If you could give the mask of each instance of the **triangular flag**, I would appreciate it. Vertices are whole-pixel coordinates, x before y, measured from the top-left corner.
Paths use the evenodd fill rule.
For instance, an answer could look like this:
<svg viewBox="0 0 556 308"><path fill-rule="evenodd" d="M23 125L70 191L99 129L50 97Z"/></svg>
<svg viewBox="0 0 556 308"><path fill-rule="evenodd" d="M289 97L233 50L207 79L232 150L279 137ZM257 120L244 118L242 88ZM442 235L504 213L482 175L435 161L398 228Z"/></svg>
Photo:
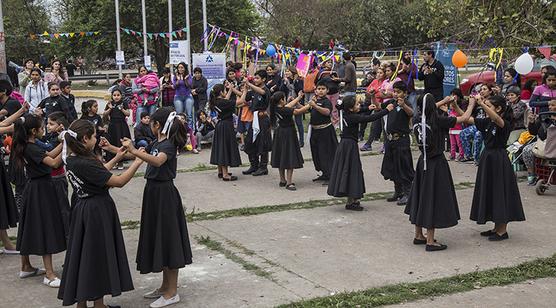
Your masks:
<svg viewBox="0 0 556 308"><path fill-rule="evenodd" d="M54 34L49 34L50 38L54 38Z"/></svg>
<svg viewBox="0 0 556 308"><path fill-rule="evenodd" d="M69 33L70 37L72 37L73 38L75 34L76 33L71 32L73 33Z"/></svg>
<svg viewBox="0 0 556 308"><path fill-rule="evenodd" d="M88 36L92 36L93 34L93 32L86 32L87 37Z"/></svg>
<svg viewBox="0 0 556 308"><path fill-rule="evenodd" d="M165 33L159 33L157 34L161 37L165 37Z"/></svg>
<svg viewBox="0 0 556 308"><path fill-rule="evenodd" d="M99 31L95 31L94 34L94 35L98 35L100 32Z"/></svg>
<svg viewBox="0 0 556 308"><path fill-rule="evenodd" d="M57 40L58 39L60 35L59 33L55 33L54 36Z"/></svg>
<svg viewBox="0 0 556 308"><path fill-rule="evenodd" d="M31 39L34 39L32 40L36 39L36 35L34 34L30 34Z"/></svg>
<svg viewBox="0 0 556 308"><path fill-rule="evenodd" d="M131 34L134 35L136 35L136 32L132 30L131 29Z"/></svg>
<svg viewBox="0 0 556 308"><path fill-rule="evenodd" d="M143 37L143 33L141 32L135 32L137 36L142 37Z"/></svg>
<svg viewBox="0 0 556 308"><path fill-rule="evenodd" d="M152 40L152 34L151 33L147 33L147 34L150 40L151 38Z"/></svg>
<svg viewBox="0 0 556 308"><path fill-rule="evenodd" d="M80 32L81 33L79 33L81 37L82 35L82 38L85 34L85 32Z"/></svg>
<svg viewBox="0 0 556 308"><path fill-rule="evenodd" d="M169 38L171 37L171 34L170 33L166 33L166 37Z"/></svg>
<svg viewBox="0 0 556 308"><path fill-rule="evenodd" d="M177 32L175 31L173 31L172 34L173 37L176 38L177 38Z"/></svg>
<svg viewBox="0 0 556 308"><path fill-rule="evenodd" d="M126 34L130 34L130 30L125 28L123 29Z"/></svg>
<svg viewBox="0 0 556 308"><path fill-rule="evenodd" d="M41 35L46 36L48 36L50 34L46 31Z"/></svg>
<svg viewBox="0 0 556 308"><path fill-rule="evenodd" d="M550 58L551 48L552 47L538 47L538 51L542 54L544 55L545 59L549 59Z"/></svg>

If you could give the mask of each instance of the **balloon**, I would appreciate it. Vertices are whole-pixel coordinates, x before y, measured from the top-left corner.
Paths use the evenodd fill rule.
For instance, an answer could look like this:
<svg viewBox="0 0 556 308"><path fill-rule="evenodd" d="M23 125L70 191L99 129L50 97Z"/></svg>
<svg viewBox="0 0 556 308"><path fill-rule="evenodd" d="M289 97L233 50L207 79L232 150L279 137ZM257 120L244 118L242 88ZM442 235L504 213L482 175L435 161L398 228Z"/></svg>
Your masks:
<svg viewBox="0 0 556 308"><path fill-rule="evenodd" d="M266 54L271 57L275 55L276 54L276 50L274 46L271 44L269 44L266 49Z"/></svg>
<svg viewBox="0 0 556 308"><path fill-rule="evenodd" d="M533 59L529 53L524 53L516 59L514 66L514 67L518 74L524 75L529 73L533 70L534 63Z"/></svg>
<svg viewBox="0 0 556 308"><path fill-rule="evenodd" d="M452 62L456 68L462 68L468 63L468 59L466 55L459 49L455 51L452 57Z"/></svg>

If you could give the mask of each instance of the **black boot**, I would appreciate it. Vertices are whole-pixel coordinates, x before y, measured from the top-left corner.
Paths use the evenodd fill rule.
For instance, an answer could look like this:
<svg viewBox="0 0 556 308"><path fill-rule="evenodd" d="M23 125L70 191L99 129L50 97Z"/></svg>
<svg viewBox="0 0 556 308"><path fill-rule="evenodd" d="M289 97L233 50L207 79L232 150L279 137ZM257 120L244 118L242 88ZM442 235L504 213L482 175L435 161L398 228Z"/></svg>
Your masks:
<svg viewBox="0 0 556 308"><path fill-rule="evenodd" d="M254 165L251 165L249 169L242 171L243 174L246 175L252 174L258 170L258 167Z"/></svg>
<svg viewBox="0 0 556 308"><path fill-rule="evenodd" d="M266 175L268 174L268 170L266 166L267 165L259 167L256 171L252 173L253 176L257 176Z"/></svg>
<svg viewBox="0 0 556 308"><path fill-rule="evenodd" d="M403 194L402 192L401 185L395 183L395 191L393 195L389 198L386 199L387 202L392 202L399 201L401 198Z"/></svg>
<svg viewBox="0 0 556 308"><path fill-rule="evenodd" d="M399 206L405 205L407 204L411 187L411 184L406 184L402 185L402 196L398 202L397 201L397 205L401 205Z"/></svg>

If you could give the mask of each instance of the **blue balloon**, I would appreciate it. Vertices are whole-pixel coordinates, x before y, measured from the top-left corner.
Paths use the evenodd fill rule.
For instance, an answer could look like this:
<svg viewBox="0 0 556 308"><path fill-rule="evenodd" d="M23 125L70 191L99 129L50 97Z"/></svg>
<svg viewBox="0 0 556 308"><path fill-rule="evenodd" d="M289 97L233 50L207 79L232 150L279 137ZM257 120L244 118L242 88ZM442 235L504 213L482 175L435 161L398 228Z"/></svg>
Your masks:
<svg viewBox="0 0 556 308"><path fill-rule="evenodd" d="M276 54L276 50L274 46L271 44L269 44L266 49L266 54L271 57L275 55Z"/></svg>

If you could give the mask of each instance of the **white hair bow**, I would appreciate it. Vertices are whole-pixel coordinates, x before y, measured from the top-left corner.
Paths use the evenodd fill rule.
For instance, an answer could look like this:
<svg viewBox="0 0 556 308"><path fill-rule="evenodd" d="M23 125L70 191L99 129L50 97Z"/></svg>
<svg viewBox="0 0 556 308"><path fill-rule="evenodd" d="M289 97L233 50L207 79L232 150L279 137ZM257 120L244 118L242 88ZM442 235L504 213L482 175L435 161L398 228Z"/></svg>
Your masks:
<svg viewBox="0 0 556 308"><path fill-rule="evenodd" d="M68 130L62 131L60 135L63 140L62 157L64 164L66 164L67 154L67 143L66 134L69 134L71 137L76 138L77 138L77 133L69 129Z"/></svg>
<svg viewBox="0 0 556 308"><path fill-rule="evenodd" d="M176 118L177 113L174 111L170 113L166 121L163 129L161 133L163 134L167 134L170 130L175 118Z"/></svg>

